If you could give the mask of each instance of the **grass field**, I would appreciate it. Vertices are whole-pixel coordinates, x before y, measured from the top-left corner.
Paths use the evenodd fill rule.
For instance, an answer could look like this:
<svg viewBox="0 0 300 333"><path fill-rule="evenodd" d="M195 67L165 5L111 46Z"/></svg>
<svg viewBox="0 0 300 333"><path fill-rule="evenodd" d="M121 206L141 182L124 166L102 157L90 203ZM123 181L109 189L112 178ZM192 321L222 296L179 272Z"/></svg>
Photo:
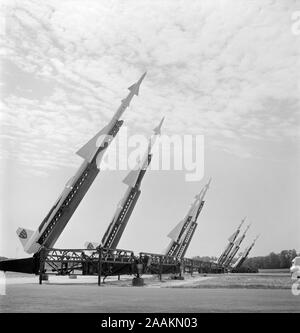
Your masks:
<svg viewBox="0 0 300 333"><path fill-rule="evenodd" d="M165 288L113 287L105 288L94 285L37 285L27 284L8 287L8 292L6 296L0 296L0 312L53 312L57 313L72 312L98 312L106 313L129 312L142 312L146 313L157 312L276 312L300 312L300 298L292 295L289 290L254 289L219 289Z"/></svg>
<svg viewBox="0 0 300 333"><path fill-rule="evenodd" d="M214 276L210 279L205 280L197 282L196 283L191 281L192 283L181 286L175 286L173 287L194 288L226 288L249 289L291 289L292 284L293 282L289 274L280 274L229 274Z"/></svg>
<svg viewBox="0 0 300 333"><path fill-rule="evenodd" d="M131 287L132 276L123 276L119 282L116 277L108 278L105 284L100 287L97 286L97 277L84 276L72 281L66 277L50 276L50 280L42 285L38 285L38 277L31 277L30 275L9 273L6 277L7 283L6 296L0 296L0 312L100 312L104 313L111 312L227 312L300 312L300 296L294 296L291 291L292 282L289 274L281 273L237 274L211 275L204 276L197 274L193 276L185 275L185 280L172 280L165 275L162 282L155 276L144 276L146 287Z"/></svg>
<svg viewBox="0 0 300 333"><path fill-rule="evenodd" d="M178 281L170 280L170 276L163 276L163 280L159 281L158 276L146 275L143 277L145 281L146 287L153 287L186 288L226 288L249 289L291 289L292 282L290 274L279 272L263 272L265 273L247 274L216 274L212 275L208 274L195 274L192 276L188 274L185 274L185 281ZM78 276L78 280L71 280L66 277L50 276L50 284L62 284L66 285L77 284L97 284L97 277L85 276L86 277ZM38 277L27 274L7 272L6 276L8 283L17 281L21 284L30 282L37 283ZM126 287L130 287L131 285L132 276L123 276L119 282L116 277L108 277L104 286L107 287L111 286Z"/></svg>
<svg viewBox="0 0 300 333"><path fill-rule="evenodd" d="M285 273L289 274L290 272L289 268L284 268L286 269L259 269L259 273Z"/></svg>

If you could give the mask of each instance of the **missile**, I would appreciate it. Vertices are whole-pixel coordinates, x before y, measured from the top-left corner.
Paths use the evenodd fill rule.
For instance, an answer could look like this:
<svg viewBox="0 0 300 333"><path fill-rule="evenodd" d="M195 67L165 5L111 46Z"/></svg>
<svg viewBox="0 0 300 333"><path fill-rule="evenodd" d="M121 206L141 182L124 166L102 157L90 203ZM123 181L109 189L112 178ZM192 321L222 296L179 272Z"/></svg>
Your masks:
<svg viewBox="0 0 300 333"><path fill-rule="evenodd" d="M203 201L207 191L209 189L211 182L212 178L210 176L208 183L201 189L200 193L195 196L199 201Z"/></svg>
<svg viewBox="0 0 300 333"><path fill-rule="evenodd" d="M161 128L164 121L165 117L163 117L158 125L159 126L157 126L153 129L154 133L154 136L156 136L161 134Z"/></svg>
<svg viewBox="0 0 300 333"><path fill-rule="evenodd" d="M235 241L234 246L232 250L229 254L224 263L225 266L229 266L232 261L234 258L239 249L241 244L245 237L247 232L250 227L251 224L249 224L246 228L242 236L241 236Z"/></svg>
<svg viewBox="0 0 300 333"><path fill-rule="evenodd" d="M170 256L174 256L182 258L185 254L190 243L197 226L197 220L200 213L203 207L204 203L204 198L209 187L211 182L211 177L209 181L196 196L187 214L175 227L168 235L171 240L165 252L165 255Z"/></svg>
<svg viewBox="0 0 300 333"><path fill-rule="evenodd" d="M17 228L17 234L25 251L30 254L38 252L41 247L52 248L62 232L96 177L99 171L101 160L106 150L118 132L123 123L120 119L126 109L129 105L134 95L138 95L140 86L146 74L145 72L136 83L129 87L129 94L122 101L119 107L108 124L83 146L76 152L84 161L79 168L73 177L67 182L63 191L37 230L33 231L25 228Z"/></svg>
<svg viewBox="0 0 300 333"><path fill-rule="evenodd" d="M250 246L246 247L246 248L242 254L239 257L232 267L234 269L238 269L244 262L247 258L250 252L254 246L256 242L259 237L259 234L254 240Z"/></svg>
<svg viewBox="0 0 300 333"><path fill-rule="evenodd" d="M132 85L128 88L132 94L138 96L139 94L139 89L141 84L145 77L147 73L146 71L137 82ZM128 99L128 96L127 97ZM130 100L131 102L131 99Z"/></svg>
<svg viewBox="0 0 300 333"><path fill-rule="evenodd" d="M210 186L212 179L211 177L208 182L202 189L198 195L196 197L198 200L198 205L196 210L196 214L192 219L192 221L196 221L203 207L205 201L204 200L206 194Z"/></svg>
<svg viewBox="0 0 300 333"><path fill-rule="evenodd" d="M240 232L240 230L246 219L246 217L244 217L239 225L237 229L228 239L229 243L226 247L224 251L223 251L221 255L218 259L217 263L221 265L224 263L228 256L234 245L234 243L237 237Z"/></svg>
<svg viewBox="0 0 300 333"><path fill-rule="evenodd" d="M112 221L109 225L104 235L100 244L101 247L114 249L117 248L118 244L127 224L141 192L140 189L142 180L148 167L151 162L152 155L151 152L153 146L157 138L161 133L161 129L164 118L160 122L153 130L154 134L150 137L147 149L147 151L142 159L138 164L137 167L130 171L123 181L128 187L128 188L118 205ZM94 243L88 242L89 244Z"/></svg>
<svg viewBox="0 0 300 333"><path fill-rule="evenodd" d="M193 217L195 218L197 213L197 209L199 206L200 201L199 200L200 195L202 191L201 189L201 192L195 196L195 198L188 211L188 212L184 218L184 219L179 222L171 231L167 236L173 241L179 243L180 239L187 227L189 222L191 221Z"/></svg>
<svg viewBox="0 0 300 333"><path fill-rule="evenodd" d="M145 72L138 81L127 89L131 90L130 91L126 98L122 100L120 107L116 111L108 125L102 129L91 139L82 147L75 153L81 157L90 163L97 153L97 163L99 166L105 152L105 150L114 138L114 132L113 130L119 122L120 117L122 116L127 107L129 107L130 103L134 96L134 95L138 96L140 86L146 74Z"/></svg>
<svg viewBox="0 0 300 333"><path fill-rule="evenodd" d="M183 234L184 230L187 228L188 224L196 212L198 202L197 198L192 204L187 214L184 219L179 222L171 231L167 236L173 241L179 243L180 239Z"/></svg>
<svg viewBox="0 0 300 333"><path fill-rule="evenodd" d="M232 266L232 268L236 268L240 267L241 264L240 264L243 259L247 254L249 250L250 246L249 246L247 247L246 247L244 251L240 254L236 261Z"/></svg>
<svg viewBox="0 0 300 333"><path fill-rule="evenodd" d="M182 221L179 222L175 227L167 236L173 240L178 242L178 240L182 235L184 230L186 229L187 225L183 228L184 224L191 221L196 221L203 205L203 203L201 207L202 200L203 201L207 191L209 188L211 182L211 178L210 177L209 181L201 190L195 197L193 203L192 203L188 212Z"/></svg>

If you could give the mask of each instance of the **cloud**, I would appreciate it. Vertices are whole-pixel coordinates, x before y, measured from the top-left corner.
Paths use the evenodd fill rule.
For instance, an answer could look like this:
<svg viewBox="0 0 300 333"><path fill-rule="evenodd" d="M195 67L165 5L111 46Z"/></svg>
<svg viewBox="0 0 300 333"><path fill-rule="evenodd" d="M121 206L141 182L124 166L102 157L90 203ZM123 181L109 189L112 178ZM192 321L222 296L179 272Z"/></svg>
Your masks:
<svg viewBox="0 0 300 333"><path fill-rule="evenodd" d="M69 155L85 142L109 119L121 100L126 94L125 88L134 82L144 70L149 70L139 97L135 99L125 116L128 124L142 131L149 131L162 115L166 115L165 130L168 134L181 133L206 134L206 144L215 146L242 157L251 157L251 143L257 146L257 141L261 140L294 142L299 139L299 120L297 116L299 108L299 39L291 33L290 15L296 8L296 1L252 1L248 4L231 0L223 1L189 1L189 5L182 1L119 1L102 2L93 0L85 1L16 1L8 2L5 11L6 32L2 42L3 66L3 94L5 120L1 126L7 153L3 154L37 169L58 167L62 165L69 165ZM243 138L247 139L250 144L244 147Z"/></svg>

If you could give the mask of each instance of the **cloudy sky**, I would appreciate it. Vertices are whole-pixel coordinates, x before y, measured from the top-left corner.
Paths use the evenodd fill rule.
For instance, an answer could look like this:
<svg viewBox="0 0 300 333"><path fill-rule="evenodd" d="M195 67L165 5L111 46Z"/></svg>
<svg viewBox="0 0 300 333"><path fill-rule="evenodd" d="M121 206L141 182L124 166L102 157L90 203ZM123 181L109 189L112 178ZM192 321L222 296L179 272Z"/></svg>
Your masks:
<svg viewBox="0 0 300 333"><path fill-rule="evenodd" d="M204 177L202 181L186 182L185 173L180 171L149 171L144 180L141 197L118 247L138 251L161 252L168 244L167 234L184 216L193 197L210 176L214 178L199 220L199 225L187 255L220 255L227 239L245 214L252 225L245 246L260 232L261 237L251 255L262 255L290 248L300 250L299 177L299 76L300 36L292 32L292 14L300 8L296 0L258 0L248 1L228 0L152 1L144 0L115 1L77 0L14 1L1 1L1 101L0 144L1 206L0 255L21 257L25 254L14 233L18 226L36 229L57 198L66 182L83 161L74 153L100 129L104 126L127 93L126 88L138 79L144 71L148 72L138 95L123 117L129 129L134 133L149 135L162 116L166 117L163 130L167 135L184 134L205 135ZM60 247L81 247L86 240L100 240L126 187L121 181L125 174L117 171L106 171L100 173L56 245Z"/></svg>

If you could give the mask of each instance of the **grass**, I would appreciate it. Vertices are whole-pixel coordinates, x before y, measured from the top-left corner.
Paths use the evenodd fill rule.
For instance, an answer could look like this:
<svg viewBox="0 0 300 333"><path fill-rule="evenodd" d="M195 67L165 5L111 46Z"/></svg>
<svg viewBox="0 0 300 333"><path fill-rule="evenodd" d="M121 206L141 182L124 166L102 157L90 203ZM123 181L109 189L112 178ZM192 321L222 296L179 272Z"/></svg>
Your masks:
<svg viewBox="0 0 300 333"><path fill-rule="evenodd" d="M287 269L259 269L259 273L288 273L290 272L289 268L285 268Z"/></svg>
<svg viewBox="0 0 300 333"><path fill-rule="evenodd" d="M293 281L291 279L290 275L286 274L282 275L271 275L249 274L227 274L216 276L216 275L212 278L207 280L196 282L194 281L190 283L183 285L175 286L169 286L176 288L221 288L244 289L291 289Z"/></svg>
<svg viewBox="0 0 300 333"><path fill-rule="evenodd" d="M168 278L168 276L163 276L163 281L159 281L157 276L151 276L145 275L143 277L147 286L151 286L173 288L220 288L243 289L290 289L294 281L291 280L291 276L287 273L277 272L272 273L264 272L265 273L249 274L224 274L220 275L216 274L212 275L207 275L210 279L201 280L202 274L198 275L196 272L192 277L188 274L185 275L185 281L173 281ZM110 287L110 286L127 287L131 285L132 276L122 276L119 282L116 277L108 278L103 286ZM35 277L33 275L18 273L12 273L8 272L5 277L9 278L18 277L18 278L27 277ZM65 277L66 281L64 284L68 285L81 283L82 284L89 284L92 282L79 279L74 282ZM63 284L60 277L56 283L55 279L50 276L51 284ZM95 284L97 283L97 278L96 276L90 280ZM36 283L38 281L36 276Z"/></svg>

